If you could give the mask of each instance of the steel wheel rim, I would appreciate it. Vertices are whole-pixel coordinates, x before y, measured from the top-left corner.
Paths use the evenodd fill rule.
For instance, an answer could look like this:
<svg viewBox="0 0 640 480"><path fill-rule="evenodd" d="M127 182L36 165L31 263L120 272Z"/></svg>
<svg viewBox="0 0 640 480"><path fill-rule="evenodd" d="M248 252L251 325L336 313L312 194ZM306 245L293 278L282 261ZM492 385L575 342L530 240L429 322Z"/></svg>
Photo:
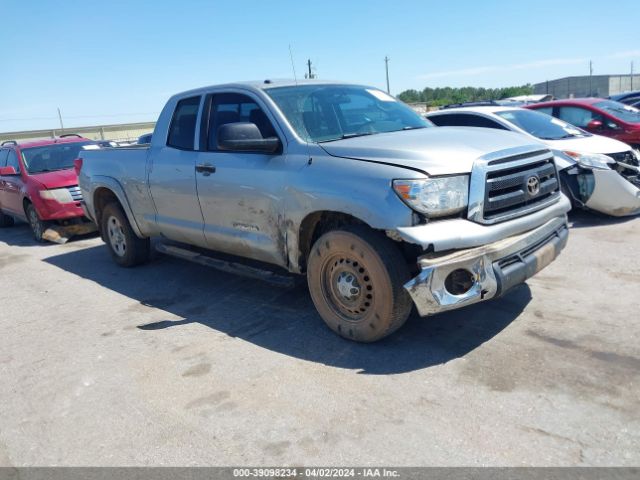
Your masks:
<svg viewBox="0 0 640 480"><path fill-rule="evenodd" d="M348 254L336 254L328 258L323 265L321 273L323 294L333 311L345 321L358 322L365 318L372 309L375 301L375 293L371 277L362 261L351 258Z"/></svg>
<svg viewBox="0 0 640 480"><path fill-rule="evenodd" d="M112 216L107 220L107 232L110 244L114 253L120 257L125 256L127 248L125 235L123 230L122 225L116 217Z"/></svg>

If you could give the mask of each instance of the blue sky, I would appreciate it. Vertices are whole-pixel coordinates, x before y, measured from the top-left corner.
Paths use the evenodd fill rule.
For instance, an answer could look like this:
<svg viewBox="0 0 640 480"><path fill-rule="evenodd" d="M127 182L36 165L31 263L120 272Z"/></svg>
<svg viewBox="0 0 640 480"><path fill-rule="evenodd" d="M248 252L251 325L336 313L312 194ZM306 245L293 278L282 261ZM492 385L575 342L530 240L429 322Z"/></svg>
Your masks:
<svg viewBox="0 0 640 480"><path fill-rule="evenodd" d="M384 56L389 55L391 91L395 94L409 88L421 89L427 86L476 86L495 87L532 83L565 76L587 74L589 58L594 61L594 74L628 73L632 59L640 73L640 2L636 0L603 1L543 0L532 2L487 0L359 1L352 0L294 1L182 1L0 0L0 52L4 68L0 80L0 132L58 127L56 107L62 110L65 127L153 120L169 96L181 90L228 81L293 77L288 45L291 45L297 75L303 76L307 57L313 61L320 79L337 79L385 87Z"/></svg>

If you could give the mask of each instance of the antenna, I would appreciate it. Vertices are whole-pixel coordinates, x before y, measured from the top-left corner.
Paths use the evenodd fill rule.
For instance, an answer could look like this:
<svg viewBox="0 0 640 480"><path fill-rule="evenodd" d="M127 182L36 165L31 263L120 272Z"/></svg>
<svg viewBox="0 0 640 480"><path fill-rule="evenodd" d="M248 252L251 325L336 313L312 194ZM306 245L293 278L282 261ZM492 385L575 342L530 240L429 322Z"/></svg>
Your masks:
<svg viewBox="0 0 640 480"><path fill-rule="evenodd" d="M294 78L294 80L297 86L297 79L295 67L293 57L291 45L289 43L289 50L292 67Z"/></svg>
<svg viewBox="0 0 640 480"><path fill-rule="evenodd" d="M389 59L387 55L384 59L385 63L386 77L387 93L390 94L389 80L389 76L388 63L390 59Z"/></svg>

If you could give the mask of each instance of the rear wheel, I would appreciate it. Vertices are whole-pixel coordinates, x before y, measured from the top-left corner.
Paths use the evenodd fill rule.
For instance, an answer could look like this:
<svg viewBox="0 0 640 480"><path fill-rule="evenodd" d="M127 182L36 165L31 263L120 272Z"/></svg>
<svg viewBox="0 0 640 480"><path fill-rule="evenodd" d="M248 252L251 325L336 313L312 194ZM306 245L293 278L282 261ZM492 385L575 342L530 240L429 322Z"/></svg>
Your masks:
<svg viewBox="0 0 640 480"><path fill-rule="evenodd" d="M110 203L104 209L101 216L101 227L102 233L111 254L116 263L124 267L130 267L144 263L149 260L150 252L150 240L147 238L142 239L136 235L131 226L128 219L120 206L115 203Z"/></svg>
<svg viewBox="0 0 640 480"><path fill-rule="evenodd" d="M348 339L363 342L374 342L392 333L404 324L411 311L413 301L402 286L409 278L409 273L404 259L392 241L381 234L362 226L351 226L323 234L315 243L309 256L307 276L311 296L319 313L327 325L338 334Z"/></svg>
<svg viewBox="0 0 640 480"><path fill-rule="evenodd" d="M0 210L0 228L13 226L14 224L14 218L8 215L3 214Z"/></svg>
<svg viewBox="0 0 640 480"><path fill-rule="evenodd" d="M42 221L39 216L33 204L28 203L25 210L26 211L27 219L31 228L34 239L38 242L44 242L43 235L47 227L46 222Z"/></svg>

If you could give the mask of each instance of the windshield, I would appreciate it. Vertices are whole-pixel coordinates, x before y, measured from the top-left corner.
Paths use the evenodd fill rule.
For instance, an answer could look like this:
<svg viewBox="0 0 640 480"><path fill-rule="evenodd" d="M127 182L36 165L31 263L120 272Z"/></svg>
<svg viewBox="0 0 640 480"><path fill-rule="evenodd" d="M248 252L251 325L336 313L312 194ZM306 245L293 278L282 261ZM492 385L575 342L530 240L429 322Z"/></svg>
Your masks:
<svg viewBox="0 0 640 480"><path fill-rule="evenodd" d="M496 112L496 114L530 134L538 138L545 140L555 140L576 137L590 136L590 134L570 124L546 114L529 110L511 110L507 111Z"/></svg>
<svg viewBox="0 0 640 480"><path fill-rule="evenodd" d="M430 123L406 105L380 90L357 86L335 85L304 85L300 86L270 88L266 92L273 99L298 135L307 142L324 142L364 135L429 127Z"/></svg>
<svg viewBox="0 0 640 480"><path fill-rule="evenodd" d="M88 140L87 142L80 142L56 144L37 147L25 148L21 150L23 161L29 174L33 174L74 168L73 162L77 158L80 151L84 146L96 144Z"/></svg>
<svg viewBox="0 0 640 480"><path fill-rule="evenodd" d="M640 123L640 110L634 107L617 102L608 100L594 103L594 106L625 122L632 123Z"/></svg>

